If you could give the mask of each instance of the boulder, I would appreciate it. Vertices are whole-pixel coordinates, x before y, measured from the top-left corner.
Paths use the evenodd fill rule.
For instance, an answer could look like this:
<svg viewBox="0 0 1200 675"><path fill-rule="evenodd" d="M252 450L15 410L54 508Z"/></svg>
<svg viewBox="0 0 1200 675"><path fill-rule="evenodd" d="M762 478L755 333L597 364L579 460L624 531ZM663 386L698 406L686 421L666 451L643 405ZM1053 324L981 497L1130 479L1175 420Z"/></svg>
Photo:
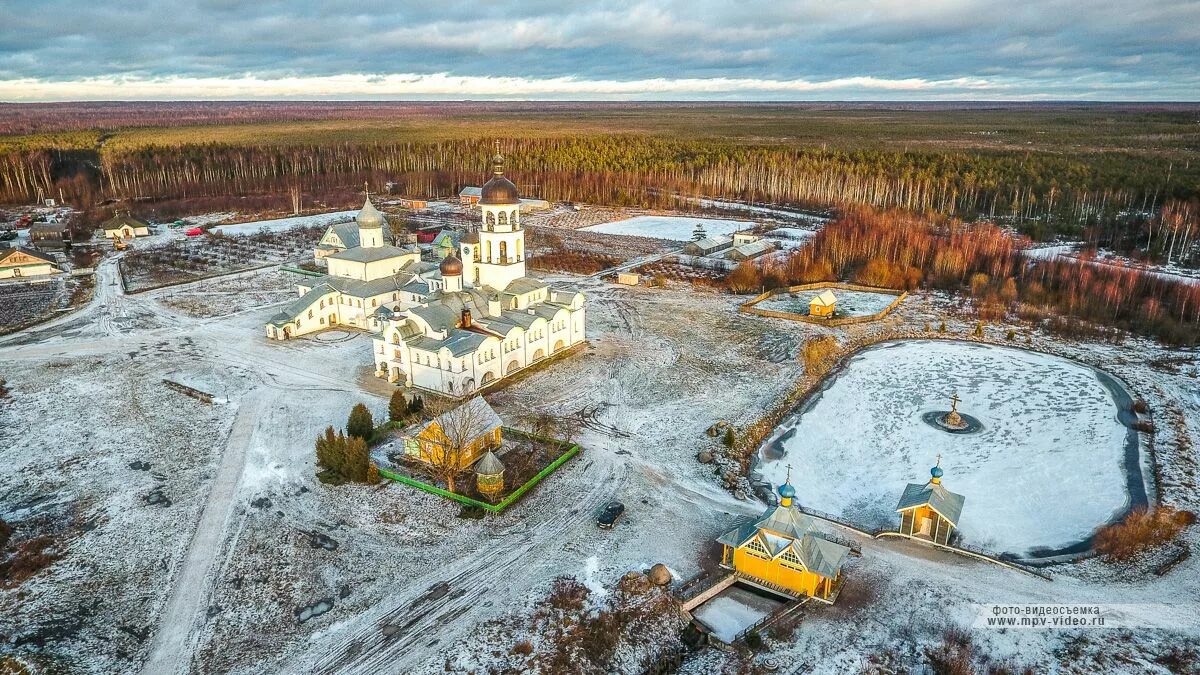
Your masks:
<svg viewBox="0 0 1200 675"><path fill-rule="evenodd" d="M650 583L660 586L667 586L672 580L672 576L668 568L663 563L659 563L652 566L648 575Z"/></svg>
<svg viewBox="0 0 1200 675"><path fill-rule="evenodd" d="M712 452L708 450L704 450L699 452L697 456L698 461L703 464L708 464L712 462L714 458L714 456Z"/></svg>

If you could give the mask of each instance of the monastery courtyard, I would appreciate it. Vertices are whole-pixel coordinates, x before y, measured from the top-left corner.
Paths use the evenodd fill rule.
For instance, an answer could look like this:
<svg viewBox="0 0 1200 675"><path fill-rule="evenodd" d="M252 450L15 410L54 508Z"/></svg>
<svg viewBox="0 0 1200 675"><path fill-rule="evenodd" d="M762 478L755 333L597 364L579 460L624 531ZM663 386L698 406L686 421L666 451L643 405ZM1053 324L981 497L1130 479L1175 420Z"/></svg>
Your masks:
<svg viewBox="0 0 1200 675"><path fill-rule="evenodd" d="M736 313L741 297L696 291L677 283L665 289L619 287L596 279L567 276L546 279L574 284L588 297L588 347L506 384L486 398L507 423L530 411L584 420L577 440L586 450L503 515L460 520L458 505L398 484L324 486L315 479L313 438L330 423L340 425L353 403L365 402L380 420L388 407L370 363L370 335L353 329L277 342L264 338L261 327L282 305L256 302L255 285L230 277L127 296L115 285L115 256L99 267L96 300L78 312L0 340L0 359L12 398L0 410L0 443L16 461L0 477L0 491L34 495L20 510L53 521L67 544L64 558L38 577L27 601L3 610L0 634L61 645L66 653L89 653L92 672L136 671L139 665L199 661L210 671L269 672L441 672L470 670L473 652L511 647L486 644L486 622L525 611L556 575L573 575L590 585L612 585L623 573L663 562L681 578L693 577L712 556L714 539L742 518L762 513L760 501L736 499L695 455L712 444L704 429L722 419L740 428L774 405L804 372L796 353L807 338L832 333L850 339L881 330L905 331L945 319L951 334L966 335L974 324L954 319L954 308L938 297L914 294L883 322L841 331ZM1130 605L1130 625L1196 630L1193 618L1164 614L1159 604L1200 593L1200 574L1115 584L1096 561L1056 568L1054 582L909 542L859 538L863 557L850 560L840 603L805 616L785 654L824 673L860 669L857 653L939 640L948 622L971 625L981 603L1102 602ZM1030 346L1078 358L1120 376L1158 411L1171 402L1193 418L1199 413L1193 379L1143 366L1155 346L1065 345L1037 335ZM1042 632L980 633L993 655L1015 657L1049 637ZM597 530L594 513L613 498L626 504L626 514L612 531ZM724 656L711 651L685 665L684 672L715 672ZM172 301L199 289L218 300L206 308ZM212 394L212 406L184 396L164 379ZM1169 430L1160 435L1160 463L1170 467ZM930 466L924 458L911 469L915 480ZM1167 468L1164 486L1186 479Z"/></svg>

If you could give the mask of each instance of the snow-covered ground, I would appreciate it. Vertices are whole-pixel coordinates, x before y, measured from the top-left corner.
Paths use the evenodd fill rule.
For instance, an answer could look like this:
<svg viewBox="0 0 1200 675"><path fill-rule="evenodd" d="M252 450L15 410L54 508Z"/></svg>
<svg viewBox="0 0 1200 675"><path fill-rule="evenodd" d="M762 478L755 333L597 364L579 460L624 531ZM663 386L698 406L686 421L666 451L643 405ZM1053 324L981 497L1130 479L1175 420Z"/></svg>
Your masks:
<svg viewBox="0 0 1200 675"><path fill-rule="evenodd" d="M694 201L704 208L716 208L732 210L747 211L777 219L799 221L816 224L822 224L831 220L828 216L791 209L742 203L721 200L699 199Z"/></svg>
<svg viewBox="0 0 1200 675"><path fill-rule="evenodd" d="M761 464L763 477L775 485L782 483L790 463L800 503L878 528L897 523L894 507L907 482L925 483L939 453L946 487L967 497L959 526L968 543L1003 552L1022 553L1036 547L1058 547L1080 541L1126 507L1128 498L1123 462L1128 429L1118 421L1116 403L1092 369L1068 360L1023 350L949 341L911 341L884 345L855 356L810 408L785 423L770 445L784 454ZM952 434L932 427L921 419L925 412L949 409L949 397L955 392L963 399L958 409L981 420L984 429L975 434Z"/></svg>
<svg viewBox="0 0 1200 675"><path fill-rule="evenodd" d="M707 236L726 235L752 227L754 223L750 221L732 220L677 216L659 216L645 215L581 228L585 231L614 235L633 236L680 241L691 240L697 225L703 225Z"/></svg>
<svg viewBox="0 0 1200 675"><path fill-rule="evenodd" d="M837 300L837 311L839 316L853 317L877 314L885 309L898 297L890 294L836 289L831 289ZM792 293L785 293L767 298L754 305L765 310L795 313L793 314L808 315L810 301L825 289L814 289Z"/></svg>
<svg viewBox="0 0 1200 675"><path fill-rule="evenodd" d="M240 234L251 234L265 230L275 232L288 230L300 227L325 226L332 224L351 221L357 214L358 210L352 210L320 214L256 221L212 227L213 231L229 235Z"/></svg>
<svg viewBox="0 0 1200 675"><path fill-rule="evenodd" d="M741 298L674 286L663 289L618 287L595 279L568 278L588 295L589 346L583 353L536 371L487 397L507 423L530 411L583 421L576 439L586 450L501 515L462 519L457 504L396 484L330 487L315 480L312 439L327 425L342 426L353 403L364 402L381 420L391 388L370 377L368 336L349 331L280 343L263 338L262 322L276 310L254 285L233 280L203 287L226 299L206 310L192 285L123 296L110 258L100 266L95 301L84 310L0 340L0 373L13 393L0 406L0 513L22 537L37 517L51 518L68 528L64 557L16 588L0 588L0 653L35 661L44 672L135 673L154 655L170 672L441 673L462 654L483 673L494 649L513 649L478 643L479 626L490 621L525 622L528 607L563 573L610 587L621 575L661 561L686 579L710 559L713 540L741 518L760 514L763 504L733 498L695 454L718 445L703 430L722 419L741 429L788 392L803 370L795 355L806 339L947 321L950 333L966 335L975 326L939 296L914 295L885 321L843 330L738 314ZM925 668L924 652L950 626L970 626L985 603L1086 602L1131 604L1125 619L1137 630L1110 641L1107 632L1074 633L978 630L976 644L1039 672L1168 672L1154 659L1199 639L1194 600L1200 593L1200 556L1193 555L1164 575L1123 573L1098 561L1053 567L1054 583L908 542L865 540L862 559L851 559L838 606L815 610L782 639L767 638L779 661L823 673L861 672L879 652L896 652L896 665ZM1123 345L1067 344L1036 333L1034 345L1097 362L1147 398L1160 423L1155 442L1165 500L1195 509L1194 449L1200 412L1193 356L1134 339ZM1014 488L1022 501L1085 480L1100 460L1050 459L1081 444L1066 422L1050 420L1036 432L1047 440L1037 477ZM1009 367L995 372L1036 402L1072 389L1058 407L1083 427L1097 395L1083 375L1065 377L1069 387L1032 382ZM867 418L875 406L944 406L944 397L880 380L862 383L843 425ZM924 480L936 448L913 447L901 463L891 438L874 453L797 467L796 474L893 457L887 479ZM965 483L973 468L968 453L946 453L947 486L968 494L963 527L984 511L988 497ZM990 421L969 384L993 375L972 369L958 384L964 411ZM628 508L615 530L597 529L595 513L612 498ZM690 660L683 673L726 672L725 654L710 652ZM165 377L212 393L225 402L208 407L163 385ZM1055 528L1060 494L1039 504ZM800 489L802 503L829 511L808 486ZM1030 365L1044 380L1063 379L1060 368ZM831 500L871 487L846 481ZM1184 360L1166 370L1145 363L1166 357ZM889 488L878 495L886 513L898 494ZM1097 458L1113 449L1095 438ZM850 435L873 432L857 424Z"/></svg>

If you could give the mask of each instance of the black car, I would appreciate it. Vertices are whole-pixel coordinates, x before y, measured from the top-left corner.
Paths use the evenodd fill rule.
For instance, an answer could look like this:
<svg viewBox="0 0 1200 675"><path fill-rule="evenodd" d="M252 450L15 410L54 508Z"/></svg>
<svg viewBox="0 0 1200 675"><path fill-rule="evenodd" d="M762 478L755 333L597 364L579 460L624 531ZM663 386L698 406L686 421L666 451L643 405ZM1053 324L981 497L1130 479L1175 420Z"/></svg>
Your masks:
<svg viewBox="0 0 1200 675"><path fill-rule="evenodd" d="M607 529L611 529L619 518L624 512L625 508L622 503L613 501L607 504L599 516L597 521L600 528Z"/></svg>

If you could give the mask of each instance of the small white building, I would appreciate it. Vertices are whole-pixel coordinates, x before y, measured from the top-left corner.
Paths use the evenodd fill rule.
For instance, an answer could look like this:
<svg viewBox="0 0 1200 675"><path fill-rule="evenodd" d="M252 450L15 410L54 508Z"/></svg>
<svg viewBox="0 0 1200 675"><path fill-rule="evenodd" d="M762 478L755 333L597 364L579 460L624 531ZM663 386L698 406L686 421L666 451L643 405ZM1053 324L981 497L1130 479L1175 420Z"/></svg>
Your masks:
<svg viewBox="0 0 1200 675"><path fill-rule="evenodd" d="M736 247L746 244L750 244L758 241L762 239L762 237L750 231L740 231L733 234L733 246Z"/></svg>
<svg viewBox="0 0 1200 675"><path fill-rule="evenodd" d="M125 211L104 222L100 227L104 237L110 239L131 239L137 237L148 236L151 232L148 224L132 217L129 212Z"/></svg>

